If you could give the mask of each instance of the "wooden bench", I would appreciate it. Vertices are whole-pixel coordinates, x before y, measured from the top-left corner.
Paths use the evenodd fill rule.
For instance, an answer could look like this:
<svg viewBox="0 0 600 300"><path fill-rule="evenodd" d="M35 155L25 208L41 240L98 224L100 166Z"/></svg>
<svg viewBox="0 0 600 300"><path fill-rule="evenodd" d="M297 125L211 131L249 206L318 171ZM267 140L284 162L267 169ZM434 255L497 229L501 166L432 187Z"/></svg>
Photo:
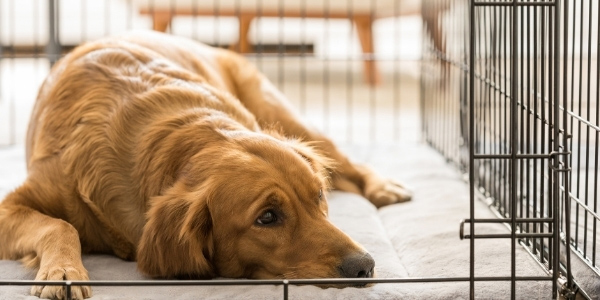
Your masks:
<svg viewBox="0 0 600 300"><path fill-rule="evenodd" d="M169 26L174 16L180 15L237 17L239 21L239 39L237 43L231 46L231 49L243 53L253 52L253 48L248 39L250 24L255 18L264 17L324 18L339 19L349 19L356 25L358 37L360 41L362 52L365 56L364 61L364 75L366 82L372 85L380 84L381 80L376 61L371 57L374 52L373 29L373 22L378 19L403 15L420 14L420 0L357 0L353 1L333 0L299 0L295 1L285 0L211 0L204 1L186 0L134 0L141 14L152 16L154 30L165 32Z"/></svg>

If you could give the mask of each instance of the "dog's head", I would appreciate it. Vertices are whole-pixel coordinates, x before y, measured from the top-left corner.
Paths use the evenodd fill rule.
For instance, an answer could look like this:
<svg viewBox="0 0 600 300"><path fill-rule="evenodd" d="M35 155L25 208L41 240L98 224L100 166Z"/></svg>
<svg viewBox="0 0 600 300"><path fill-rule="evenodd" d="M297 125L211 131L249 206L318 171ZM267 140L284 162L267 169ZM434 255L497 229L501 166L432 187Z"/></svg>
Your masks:
<svg viewBox="0 0 600 300"><path fill-rule="evenodd" d="M235 278L352 278L373 276L374 261L366 251L329 221L326 194L331 163L307 144L270 135L245 131L220 131L221 139L197 153L180 173L174 185L161 195L153 199L138 250L138 267L152 277L208 278L217 276Z"/></svg>

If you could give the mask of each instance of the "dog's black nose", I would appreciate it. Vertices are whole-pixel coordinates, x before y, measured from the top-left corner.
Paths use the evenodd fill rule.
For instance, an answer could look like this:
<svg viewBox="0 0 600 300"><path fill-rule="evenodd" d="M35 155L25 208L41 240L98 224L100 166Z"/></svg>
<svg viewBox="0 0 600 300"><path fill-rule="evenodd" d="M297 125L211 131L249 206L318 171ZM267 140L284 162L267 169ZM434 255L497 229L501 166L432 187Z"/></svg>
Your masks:
<svg viewBox="0 0 600 300"><path fill-rule="evenodd" d="M374 274L374 267L375 263L373 259L369 253L361 253L359 254L354 254L346 257L342 262L340 269L341 276L345 278L372 278Z"/></svg>

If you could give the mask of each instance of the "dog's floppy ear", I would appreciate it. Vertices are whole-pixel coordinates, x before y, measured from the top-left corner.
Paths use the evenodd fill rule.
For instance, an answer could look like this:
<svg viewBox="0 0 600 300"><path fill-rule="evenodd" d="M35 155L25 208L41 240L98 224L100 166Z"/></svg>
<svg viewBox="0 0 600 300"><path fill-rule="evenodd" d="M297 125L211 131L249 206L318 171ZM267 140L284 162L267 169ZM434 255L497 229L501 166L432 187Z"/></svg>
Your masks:
<svg viewBox="0 0 600 300"><path fill-rule="evenodd" d="M216 276L211 261L213 251L212 234L212 222L207 203L207 197L202 191L192 192L185 192L185 187L183 183L177 183L163 195L155 197L151 200L151 206L147 214L147 219L137 251L137 261L139 270L152 277L159 278L211 278Z"/></svg>
<svg viewBox="0 0 600 300"><path fill-rule="evenodd" d="M311 167L315 172L320 174L327 184L329 184L330 177L336 166L335 161L322 154L317 148L317 147L309 143L298 140L289 140L288 142L291 144L294 151L298 153L301 157L309 163Z"/></svg>

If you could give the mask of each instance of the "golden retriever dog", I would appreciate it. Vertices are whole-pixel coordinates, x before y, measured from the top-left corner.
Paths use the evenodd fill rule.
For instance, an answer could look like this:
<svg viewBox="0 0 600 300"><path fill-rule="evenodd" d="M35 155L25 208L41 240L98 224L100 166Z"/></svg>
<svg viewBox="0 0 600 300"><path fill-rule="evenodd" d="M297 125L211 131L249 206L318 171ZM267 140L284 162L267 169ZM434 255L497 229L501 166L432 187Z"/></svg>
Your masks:
<svg viewBox="0 0 600 300"><path fill-rule="evenodd" d="M135 260L141 272L153 278L330 278L373 277L374 261L366 250L334 226L328 219L326 192L330 187L361 194L378 207L410 199L410 193L399 184L381 177L366 167L352 163L325 137L303 123L280 92L244 58L227 50L212 48L187 39L149 32L138 32L104 39L79 46L55 65L40 89L27 134L27 180L0 203L0 258L19 260L38 270L36 280L88 280L88 274L82 263L81 253L109 253L126 260ZM45 298L65 298L64 287L34 285L30 293ZM91 297L90 287L73 287L73 295L77 299Z"/></svg>

